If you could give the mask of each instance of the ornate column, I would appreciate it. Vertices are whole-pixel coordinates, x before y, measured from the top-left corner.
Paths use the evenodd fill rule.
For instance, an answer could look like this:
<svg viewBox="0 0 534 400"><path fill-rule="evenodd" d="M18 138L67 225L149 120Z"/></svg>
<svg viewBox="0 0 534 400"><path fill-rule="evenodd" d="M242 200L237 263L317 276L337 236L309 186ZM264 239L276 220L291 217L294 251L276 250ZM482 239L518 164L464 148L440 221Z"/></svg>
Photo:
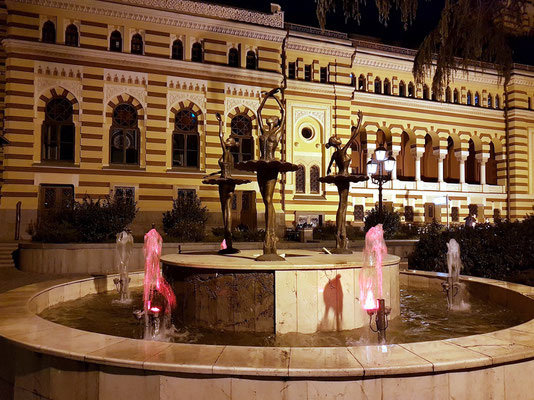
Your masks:
<svg viewBox="0 0 534 400"><path fill-rule="evenodd" d="M475 157L480 163L480 184L482 185L486 185L486 163L489 158L489 154L480 153L475 156Z"/></svg>
<svg viewBox="0 0 534 400"><path fill-rule="evenodd" d="M459 180L460 178L460 184L465 184L465 162L467 159L468 155L468 151L461 151L456 153L456 156L459 161L460 167L459 165L460 172L459 170L460 174Z"/></svg>
<svg viewBox="0 0 534 400"><path fill-rule="evenodd" d="M442 183L444 180L444 171L443 162L447 154L447 150L445 149L437 149L439 150L433 152L434 156L438 159L438 183Z"/></svg>

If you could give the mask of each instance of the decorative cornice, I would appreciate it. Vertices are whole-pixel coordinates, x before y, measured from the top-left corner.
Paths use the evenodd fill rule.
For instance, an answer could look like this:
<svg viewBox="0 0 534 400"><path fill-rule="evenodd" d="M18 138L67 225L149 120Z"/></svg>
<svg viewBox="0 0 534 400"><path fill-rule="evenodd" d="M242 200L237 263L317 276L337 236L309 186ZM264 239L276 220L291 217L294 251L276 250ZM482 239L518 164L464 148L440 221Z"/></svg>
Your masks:
<svg viewBox="0 0 534 400"><path fill-rule="evenodd" d="M144 73L134 72L122 70L104 69L104 74L103 74L105 82L120 84L139 85L146 86L148 79L148 74Z"/></svg>
<svg viewBox="0 0 534 400"><path fill-rule="evenodd" d="M326 55L336 57L351 58L355 51L355 49L349 46L345 48L340 45L333 45L330 43L326 43L314 42L310 40L305 41L300 39L290 38L287 45L287 49L307 53L313 53Z"/></svg>
<svg viewBox="0 0 534 400"><path fill-rule="evenodd" d="M118 0L119 3L145 7L163 9L168 11L212 17L220 19L225 19L279 28L284 28L284 12L280 11L270 14L249 10L209 3L205 3L198 1L176 0Z"/></svg>
<svg viewBox="0 0 534 400"><path fill-rule="evenodd" d="M257 86L238 85L238 84L225 83L225 87L224 91L227 96L233 96L253 98L259 98L261 95L262 88Z"/></svg>
<svg viewBox="0 0 534 400"><path fill-rule="evenodd" d="M206 93L208 84L207 80L202 80L190 78L179 77L175 77L167 76L167 87L171 89L175 89L185 91Z"/></svg>
<svg viewBox="0 0 534 400"><path fill-rule="evenodd" d="M204 17L180 14L168 11L170 7L147 6L143 3L158 3L167 4L181 1L179 0L125 0L120 4L90 0L85 1L75 0L10 0L10 1L71 11L78 13L84 13L100 15L149 23L210 32L270 41L281 42L285 36L284 31L272 30L278 26L266 28L235 23L230 24ZM184 3L211 5L198 2L182 1ZM146 7L164 8L164 11ZM127 2L140 4L125 5ZM280 27L283 27L283 14ZM140 11L139 6L145 7ZM215 15L220 19L220 15Z"/></svg>

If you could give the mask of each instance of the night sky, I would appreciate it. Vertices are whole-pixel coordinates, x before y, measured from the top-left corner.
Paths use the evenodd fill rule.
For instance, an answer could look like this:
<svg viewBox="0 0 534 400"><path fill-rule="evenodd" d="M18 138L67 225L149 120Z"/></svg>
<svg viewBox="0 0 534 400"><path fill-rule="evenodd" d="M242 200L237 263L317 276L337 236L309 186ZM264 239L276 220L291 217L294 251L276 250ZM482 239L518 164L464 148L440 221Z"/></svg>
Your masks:
<svg viewBox="0 0 534 400"><path fill-rule="evenodd" d="M424 38L438 22L445 0L419 1L416 18L406 31L400 19L400 12L393 8L387 27L378 21L378 13L374 0L368 0L366 5L362 5L362 16L361 23L351 19L345 22L341 3L335 13L330 12L327 17L327 29L359 35L369 36L380 39L382 43L417 49ZM285 13L285 21L310 26L319 27L316 11L316 4L314 0L212 0L213 3L223 4L266 12L270 12L270 3L276 3L280 5ZM521 63L534 65L534 38L518 39L513 41L514 55L514 61Z"/></svg>

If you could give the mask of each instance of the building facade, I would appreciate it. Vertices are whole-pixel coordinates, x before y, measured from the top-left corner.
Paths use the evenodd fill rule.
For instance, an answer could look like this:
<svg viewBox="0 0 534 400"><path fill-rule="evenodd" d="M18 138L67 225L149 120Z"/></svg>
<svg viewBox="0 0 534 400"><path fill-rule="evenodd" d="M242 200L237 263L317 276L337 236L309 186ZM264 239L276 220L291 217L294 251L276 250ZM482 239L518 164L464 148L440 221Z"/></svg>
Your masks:
<svg viewBox="0 0 534 400"><path fill-rule="evenodd" d="M2 54L5 61L5 82L0 82L3 98L0 107L4 136L8 142L0 154L0 200L1 240L13 239L19 205L22 237L28 223L66 198L101 197L108 195L132 196L140 207L133 230L141 234L154 222L160 225L162 213L172 207L173 198L195 191L210 211L210 226L222 225L217 189L200 183L205 175L217 171L220 151L216 113L223 115L225 134L237 138L236 161L259 158L257 110L262 92L281 85L287 112L286 134L278 156L301 166L297 173L287 174L274 194L279 218L287 224L334 220L338 201L336 187L318 182L325 173L332 153L323 146L333 134L347 141L358 110L363 110L364 124L352 152L352 171L363 174L374 149L382 143L398 162L384 191L385 205L399 211L406 222L450 221L461 222L471 211L482 221L504 217L521 218L534 210L534 67L516 65L506 92L493 69L457 71L444 93L432 93L428 85L415 85L411 74L414 51L350 38L345 34L285 23L283 10L273 4L271 14L185 0L121 0L114 2L91 0L6 0L3 7ZM242 173L254 182L240 186L233 203L234 223L254 228L263 226L263 205L253 175ZM375 206L379 192L371 181L354 184L350 189L348 220L361 224L365 211ZM449 196L448 209L434 204L437 197ZM277 104L268 103L263 114L277 115Z"/></svg>

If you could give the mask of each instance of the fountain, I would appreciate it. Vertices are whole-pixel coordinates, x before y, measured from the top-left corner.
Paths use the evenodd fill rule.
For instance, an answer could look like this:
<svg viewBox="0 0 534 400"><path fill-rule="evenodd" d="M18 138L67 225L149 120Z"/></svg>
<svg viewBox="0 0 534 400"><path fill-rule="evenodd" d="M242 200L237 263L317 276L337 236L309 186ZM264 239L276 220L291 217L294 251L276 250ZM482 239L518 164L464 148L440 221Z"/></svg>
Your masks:
<svg viewBox="0 0 534 400"><path fill-rule="evenodd" d="M114 283L120 296L118 301L115 302L122 304L130 304L131 302L129 287L130 279L128 275L128 270L129 260L132 252L133 244L133 237L129 231L130 230L125 230L117 234L116 245L116 253L119 259L119 263L118 267L119 277L114 279Z"/></svg>
<svg viewBox="0 0 534 400"><path fill-rule="evenodd" d="M348 195L351 182L355 183L369 179L364 175L349 174L348 170L351 162L351 156L346 153L357 138L362 123L363 113L358 110L358 122L357 126L352 126L351 131L352 135L348 142L341 148L341 140L336 136L332 136L329 141L325 146L326 148L333 147L336 149L332 155L327 171L327 176L319 178L319 182L332 183L337 186L339 195L339 203L336 215L336 225L337 229L336 238L336 248L330 251L334 254L350 254L351 252L348 248L348 239L346 233L346 215ZM332 165L335 161L338 171L336 175L330 175Z"/></svg>
<svg viewBox="0 0 534 400"><path fill-rule="evenodd" d="M144 323L144 338L149 338L154 339L164 337L166 329L170 328L171 322L171 315L172 309L176 307L176 297L170 286L161 274L160 265L160 260L162 249L162 238L154 227L144 236L144 245L145 267L143 299L143 310L135 311L134 314L138 319L143 319Z"/></svg>
<svg viewBox="0 0 534 400"><path fill-rule="evenodd" d="M458 243L455 239L451 239L447 245L448 250L447 255L448 276L446 281L442 283L443 290L446 294L447 298L448 310L454 310L465 309L466 305L462 300L461 289L461 284L459 281L459 275L462 268L462 264L460 256L460 247Z"/></svg>
<svg viewBox="0 0 534 400"><path fill-rule="evenodd" d="M232 138L228 138L225 142L223 131L223 123L220 114L216 112L216 117L219 123L219 135L221 147L223 152L221 157L218 162L221 170L206 176L202 183L212 185L217 185L219 189L219 195L221 206L224 228L224 237L219 254L232 254L239 253L239 250L233 247L232 234L232 224L231 201L235 190L235 186L252 182L246 179L233 178L232 174L234 166L234 158L230 148L237 147L237 142ZM220 176L216 178L210 178L210 177L220 172Z"/></svg>

